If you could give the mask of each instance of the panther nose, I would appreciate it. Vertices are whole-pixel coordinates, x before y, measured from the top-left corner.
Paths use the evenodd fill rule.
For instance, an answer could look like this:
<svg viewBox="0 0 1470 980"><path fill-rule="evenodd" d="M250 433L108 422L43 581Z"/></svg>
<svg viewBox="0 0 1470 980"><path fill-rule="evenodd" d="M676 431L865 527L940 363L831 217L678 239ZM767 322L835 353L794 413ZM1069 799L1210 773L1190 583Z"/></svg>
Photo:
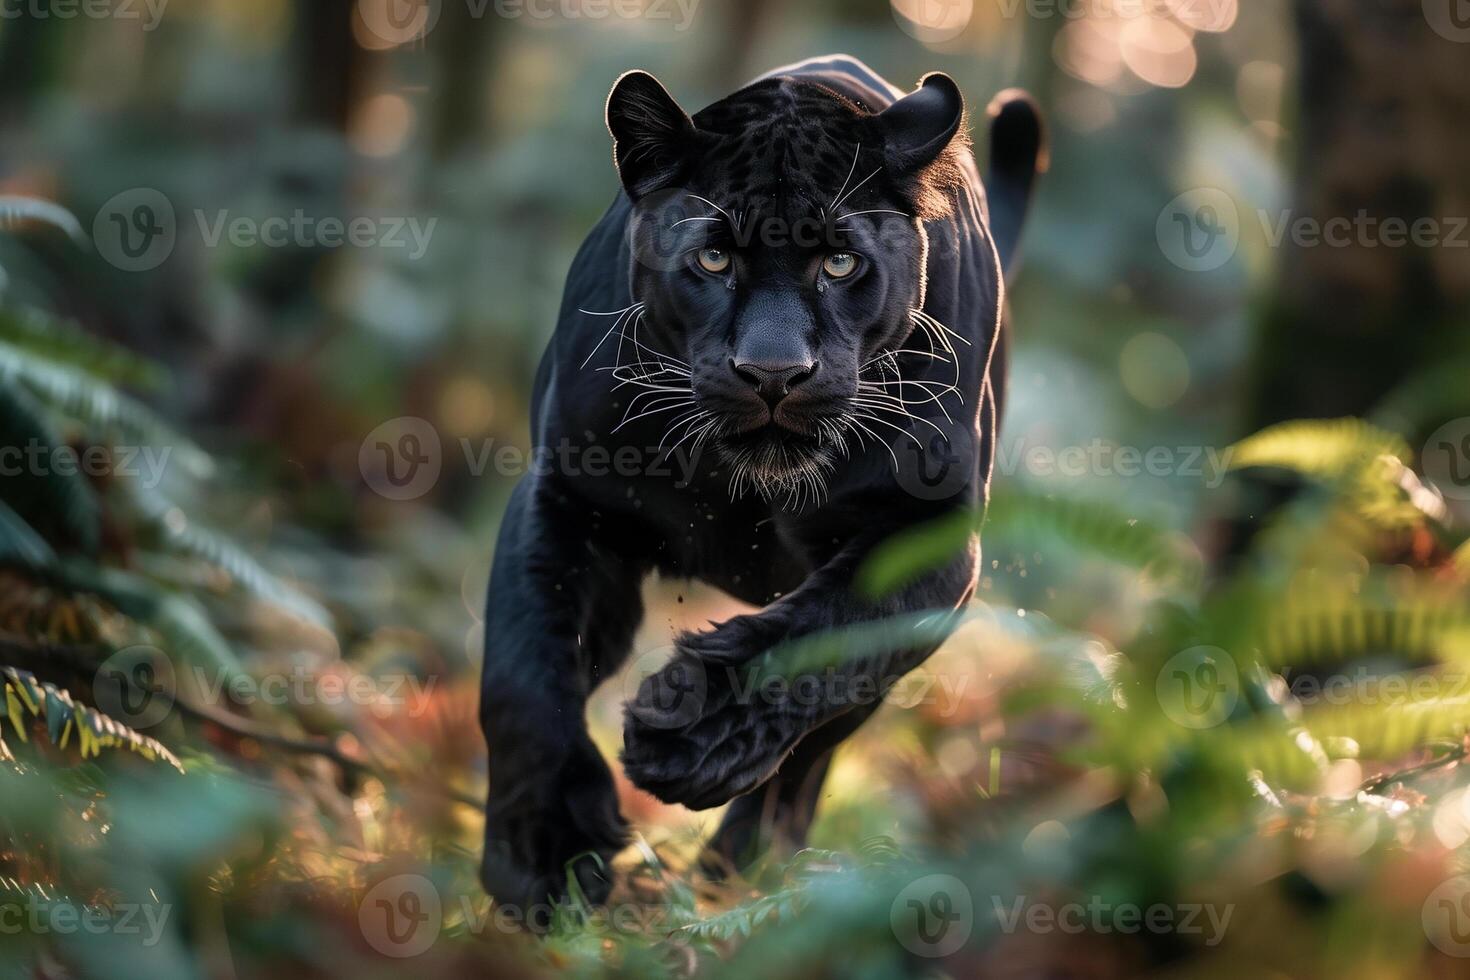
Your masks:
<svg viewBox="0 0 1470 980"><path fill-rule="evenodd" d="M748 363L736 364L732 359L731 367L735 374L750 384L772 410L795 387L810 378L818 368L816 362L794 365L785 365L773 363Z"/></svg>

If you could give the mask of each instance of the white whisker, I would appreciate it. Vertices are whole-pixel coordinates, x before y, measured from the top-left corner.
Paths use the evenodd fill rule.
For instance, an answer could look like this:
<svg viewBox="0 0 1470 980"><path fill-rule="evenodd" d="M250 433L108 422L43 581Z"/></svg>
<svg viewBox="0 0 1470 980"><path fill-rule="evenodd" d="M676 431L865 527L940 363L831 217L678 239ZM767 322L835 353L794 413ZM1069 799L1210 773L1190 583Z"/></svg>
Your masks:
<svg viewBox="0 0 1470 980"><path fill-rule="evenodd" d="M874 422L888 427L911 439L914 443L922 449L924 444L912 433L900 426L881 419L870 413L855 413L853 418L860 418L866 421Z"/></svg>
<svg viewBox="0 0 1470 980"><path fill-rule="evenodd" d="M841 187L838 192L833 204L827 210L835 210L837 205L846 189L856 168L860 154L862 144L859 142L856 147L853 161Z"/></svg>
<svg viewBox="0 0 1470 980"><path fill-rule="evenodd" d="M911 313L914 313L922 319L936 327L945 334L959 340L969 346L974 346L969 340L953 330L935 318L921 310L911 309Z"/></svg>
<svg viewBox="0 0 1470 980"><path fill-rule="evenodd" d="M692 399L678 402L664 407L646 410L630 418L626 418L611 430L615 433L635 421L654 415L688 406L693 404Z"/></svg>
<svg viewBox="0 0 1470 980"><path fill-rule="evenodd" d="M883 167L879 167L845 193L843 196L833 203L832 208L834 211L849 197L880 172Z"/></svg>
<svg viewBox="0 0 1470 980"><path fill-rule="evenodd" d="M890 455L895 473L900 469L897 457L892 448L874 432L860 421L860 418L871 418L867 416L859 416L854 414L848 416L849 422L872 438L875 443L883 447ZM876 418L871 420L878 421Z"/></svg>
<svg viewBox="0 0 1470 980"><path fill-rule="evenodd" d="M689 193L688 196L700 201L710 206L720 213L730 223L732 227L739 228L738 224L723 208L711 201L697 194Z"/></svg>
<svg viewBox="0 0 1470 980"><path fill-rule="evenodd" d="M887 411L929 426L942 436L945 432L930 420L912 413L908 411L903 407L858 397L853 399L853 403L861 407L876 411ZM952 420L940 405L941 410L945 415L947 421L953 424Z"/></svg>
<svg viewBox="0 0 1470 980"><path fill-rule="evenodd" d="M892 209L869 209L864 211L848 212L839 216L835 221L840 222L852 217L870 214L885 213L899 215L909 219L911 216L904 212Z"/></svg>
<svg viewBox="0 0 1470 980"><path fill-rule="evenodd" d="M616 316L617 318L609 329L599 340L580 367L584 369L611 334L619 329L625 318L634 310L641 312L643 303L635 303L621 310L604 312L584 310L579 310L579 312L597 316Z"/></svg>

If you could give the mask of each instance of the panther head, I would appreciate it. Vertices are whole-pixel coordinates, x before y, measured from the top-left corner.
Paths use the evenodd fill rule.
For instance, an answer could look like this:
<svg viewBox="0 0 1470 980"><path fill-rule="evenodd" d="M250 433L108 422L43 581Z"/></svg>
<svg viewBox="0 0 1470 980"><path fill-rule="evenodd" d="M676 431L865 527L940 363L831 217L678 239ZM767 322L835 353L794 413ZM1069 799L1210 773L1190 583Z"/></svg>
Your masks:
<svg viewBox="0 0 1470 980"><path fill-rule="evenodd" d="M632 297L637 301L636 365L646 387L687 390L691 409L680 417L686 433L713 440L732 470L732 493L750 488L767 498L820 499L828 475L873 414L868 409L899 397L879 377L923 314L927 242L922 223L947 213L951 188L961 180L960 155L965 146L964 101L954 81L939 72L925 77L918 89L879 112L799 75L764 79L690 117L653 76L635 70L621 76L610 93L606 113L619 178L633 206L629 229Z"/></svg>

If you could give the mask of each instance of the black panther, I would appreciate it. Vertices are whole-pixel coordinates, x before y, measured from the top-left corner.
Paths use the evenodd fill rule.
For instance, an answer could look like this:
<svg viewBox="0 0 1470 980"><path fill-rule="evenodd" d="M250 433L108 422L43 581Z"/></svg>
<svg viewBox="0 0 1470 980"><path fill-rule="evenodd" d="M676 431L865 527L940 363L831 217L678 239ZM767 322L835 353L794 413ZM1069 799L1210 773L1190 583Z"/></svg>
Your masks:
<svg viewBox="0 0 1470 980"><path fill-rule="evenodd" d="M484 885L499 901L525 907L565 896L572 876L592 901L603 901L611 885L606 860L627 843L610 770L584 728L588 695L623 665L642 614L639 586L647 575L701 580L762 609L677 638L669 665L646 679L627 709L622 762L630 779L662 800L700 809L731 803L708 853L738 863L773 843L801 844L834 747L872 714L884 689L925 659L936 645L850 660L811 678L820 697L751 697L741 669L784 641L906 612L958 609L977 583L978 540L949 563L878 599L854 587L853 578L871 549L897 532L986 502L1007 363L1004 277L1044 153L1041 119L1027 96L1007 92L990 104L989 201L969 147L964 100L954 80L934 72L906 95L850 56L831 56L776 70L690 117L651 74L632 70L615 81L605 109L621 191L574 258L556 330L534 382L531 422L536 447L562 447L561 463L527 476L515 489L499 535L489 587L481 719L490 754Z"/></svg>

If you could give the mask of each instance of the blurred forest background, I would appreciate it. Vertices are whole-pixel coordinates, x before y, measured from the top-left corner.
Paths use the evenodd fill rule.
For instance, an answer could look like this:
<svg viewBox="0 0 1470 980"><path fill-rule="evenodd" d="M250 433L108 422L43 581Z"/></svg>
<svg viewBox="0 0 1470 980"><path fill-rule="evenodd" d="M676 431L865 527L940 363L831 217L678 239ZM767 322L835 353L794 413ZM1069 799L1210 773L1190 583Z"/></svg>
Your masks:
<svg viewBox="0 0 1470 980"><path fill-rule="evenodd" d="M0 977L190 977L439 975L1096 976L1452 977L1470 951L1465 671L1470 664L1470 230L1470 29L1456 0L809 0L468 1L464 0L16 0L0 12L0 447L41 447L0 483ZM624 785L624 810L641 836L621 861L620 919L573 906L543 940L500 922L475 882L485 764L476 722L481 609L496 522L525 459L529 389L572 255L617 189L601 109L619 72L648 68L692 111L774 66L833 51L853 53L901 87L942 69L967 93L983 149L983 106L1003 87L1028 87L1048 113L1053 143L1010 300L1018 330L980 593L959 633L838 756L810 851L716 887L687 869L714 816L664 806ZM1233 909L1217 943L1183 929L1006 927L1014 901ZM675 631L738 610L725 596L654 582L634 667L657 662ZM870 572L877 589L955 546L955 527L893 543ZM611 682L590 707L595 738L615 756L628 683ZM955 943L902 918L914 898L965 927ZM362 241L334 242L330 222L362 222ZM93 452L100 464L69 476L56 461ZM272 218L295 223L280 241L256 240ZM1424 682L1412 695L1384 694L1384 678ZM1347 677L1351 695L1328 703L1323 682Z"/></svg>

